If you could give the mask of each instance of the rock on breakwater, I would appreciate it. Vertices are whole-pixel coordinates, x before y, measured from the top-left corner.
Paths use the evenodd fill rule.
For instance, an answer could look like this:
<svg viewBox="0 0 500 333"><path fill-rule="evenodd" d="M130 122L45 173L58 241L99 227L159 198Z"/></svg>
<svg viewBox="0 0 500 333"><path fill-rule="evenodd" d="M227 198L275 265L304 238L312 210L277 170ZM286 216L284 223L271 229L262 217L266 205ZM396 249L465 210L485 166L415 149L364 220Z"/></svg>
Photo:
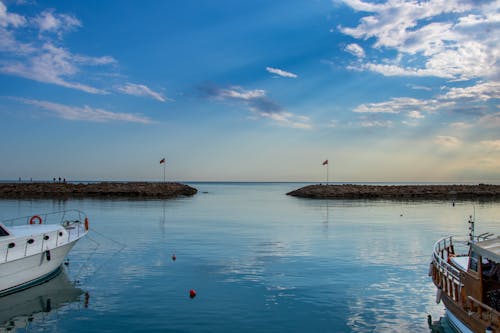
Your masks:
<svg viewBox="0 0 500 333"><path fill-rule="evenodd" d="M77 184L69 183L53 183L49 182L39 183L36 182L32 183L0 183L0 198L17 199L31 198L54 199L79 198L137 198L141 199L150 198L172 198L180 196L191 196L197 193L197 189L184 184L167 182L163 183L159 182L115 182L81 183Z"/></svg>
<svg viewBox="0 0 500 333"><path fill-rule="evenodd" d="M472 185L356 185L352 184L334 185L309 185L287 193L287 195L306 198L331 199L368 199L417 200L461 200L479 199L482 200L500 200L500 185L490 185L486 184Z"/></svg>

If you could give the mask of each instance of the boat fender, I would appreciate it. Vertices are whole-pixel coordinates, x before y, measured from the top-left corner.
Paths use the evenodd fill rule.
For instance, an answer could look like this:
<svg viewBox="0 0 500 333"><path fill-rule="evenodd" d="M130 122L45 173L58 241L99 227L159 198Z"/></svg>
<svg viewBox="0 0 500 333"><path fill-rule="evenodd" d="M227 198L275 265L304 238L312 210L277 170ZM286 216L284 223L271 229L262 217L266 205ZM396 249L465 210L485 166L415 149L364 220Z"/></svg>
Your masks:
<svg viewBox="0 0 500 333"><path fill-rule="evenodd" d="M87 230L88 232L89 228L89 222L87 216L84 221L85 230Z"/></svg>
<svg viewBox="0 0 500 333"><path fill-rule="evenodd" d="M440 286L437 291L436 298L436 303L439 304L441 300L442 294L442 289Z"/></svg>
<svg viewBox="0 0 500 333"><path fill-rule="evenodd" d="M33 225L34 223L35 225L37 220L38 222L38 224L42 224L42 218L40 216L36 215L35 215L31 217L29 221L29 224Z"/></svg>
<svg viewBox="0 0 500 333"><path fill-rule="evenodd" d="M44 253L46 253L46 258L48 262L49 260L50 262L51 258L50 250L48 250Z"/></svg>

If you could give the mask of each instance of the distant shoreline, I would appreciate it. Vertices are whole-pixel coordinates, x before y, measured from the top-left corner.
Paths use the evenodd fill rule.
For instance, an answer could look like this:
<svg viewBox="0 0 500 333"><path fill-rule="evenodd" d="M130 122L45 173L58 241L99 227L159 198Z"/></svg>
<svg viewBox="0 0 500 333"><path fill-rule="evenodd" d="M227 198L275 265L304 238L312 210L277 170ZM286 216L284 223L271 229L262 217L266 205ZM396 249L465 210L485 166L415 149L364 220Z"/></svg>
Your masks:
<svg viewBox="0 0 500 333"><path fill-rule="evenodd" d="M81 198L113 198L164 199L173 198L181 196L191 196L197 193L197 189L187 185L179 183L161 182L108 182L86 183L43 182L21 182L17 183L12 182L8 183L0 183L0 199L58 199Z"/></svg>
<svg viewBox="0 0 500 333"><path fill-rule="evenodd" d="M355 185L351 184L335 185L328 185L317 184L305 186L290 192L286 195L304 198L319 199L380 199L403 200L469 200L473 199L484 200L500 200L500 185L479 184L477 185Z"/></svg>

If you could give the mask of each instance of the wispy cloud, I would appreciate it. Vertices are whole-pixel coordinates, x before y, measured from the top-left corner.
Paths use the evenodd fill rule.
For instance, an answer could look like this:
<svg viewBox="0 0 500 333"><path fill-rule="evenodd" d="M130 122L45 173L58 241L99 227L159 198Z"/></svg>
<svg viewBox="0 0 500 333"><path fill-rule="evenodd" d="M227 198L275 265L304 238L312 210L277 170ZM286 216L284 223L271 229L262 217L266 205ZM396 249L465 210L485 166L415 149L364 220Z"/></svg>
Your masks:
<svg viewBox="0 0 500 333"><path fill-rule="evenodd" d="M40 49L31 53L23 59L19 60L0 62L0 72L7 74L18 76L45 83L49 83L94 94L103 94L107 93L106 91L89 85L69 80L67 78L77 75L80 70L78 64L85 64L91 65L114 62L113 58L96 58L79 56L75 56L65 49L46 42Z"/></svg>
<svg viewBox="0 0 500 333"><path fill-rule="evenodd" d="M407 84L406 86L412 89L417 90L431 91L432 89L432 88L425 86L411 84Z"/></svg>
<svg viewBox="0 0 500 333"><path fill-rule="evenodd" d="M351 43L345 47L345 51L346 51L359 58L364 58L365 56L365 52L363 48L359 45L355 43Z"/></svg>
<svg viewBox="0 0 500 333"><path fill-rule="evenodd" d="M429 112L434 111L443 106L439 101L434 99L426 100L422 100L414 98L404 97L397 98L393 98L388 101L376 103L365 103L358 106L352 111L359 113L387 113L398 114L402 112L413 112L412 115L416 115L415 111L421 113L419 112L425 111Z"/></svg>
<svg viewBox="0 0 500 333"><path fill-rule="evenodd" d="M152 123L151 119L139 114L117 113L98 108L93 108L86 105L82 107L73 106L41 100L25 99L16 99L26 104L35 106L51 112L56 116L67 120L78 121L103 122L121 121L122 122L130 122L146 124Z"/></svg>
<svg viewBox="0 0 500 333"><path fill-rule="evenodd" d="M246 90L238 86L234 86L227 88L220 88L210 84L206 84L200 87L200 89L205 95L216 100L237 102L245 106L251 113L253 117L270 119L275 123L281 126L300 129L311 129L312 125L310 119L305 116L296 115L283 109L279 104L272 100L266 95L266 91L261 89Z"/></svg>
<svg viewBox="0 0 500 333"><path fill-rule="evenodd" d="M358 0L344 0L343 2L354 10L364 14L356 27L339 27L340 32L360 40L374 40L373 47L382 50L396 50L397 58L387 58L382 61L370 59L364 64L350 65L352 69L375 71L387 76L433 76L457 80L466 80L476 78L492 78L500 76L500 69L497 65L500 52L500 35L497 0L479 3L467 0L429 0L424 2L412 1L389 0L375 3Z"/></svg>
<svg viewBox="0 0 500 333"><path fill-rule="evenodd" d="M359 124L362 127L368 127L366 128L376 127L389 128L393 127L393 122L389 120L373 120L363 119L365 120L361 120Z"/></svg>
<svg viewBox="0 0 500 333"><path fill-rule="evenodd" d="M171 99L169 99L165 97L160 93L154 91L148 87L144 85L140 84L127 83L126 85L120 86L117 87L117 90L125 94L137 96L148 97L152 98L161 102L165 102Z"/></svg>
<svg viewBox="0 0 500 333"><path fill-rule="evenodd" d="M266 67L266 70L270 73L283 77L288 78L296 78L299 76L295 74L281 69L269 67Z"/></svg>
<svg viewBox="0 0 500 333"><path fill-rule="evenodd" d="M482 116L478 121L478 125L485 128L500 128L500 112L496 112L498 113L489 114Z"/></svg>
<svg viewBox="0 0 500 333"><path fill-rule="evenodd" d="M97 57L75 54L63 47L58 45L63 34L81 26L81 22L76 18L70 15L57 13L53 10L46 10L33 18L29 18L8 12L6 6L0 2L0 50L4 55L0 61L0 73L17 76L45 83L53 84L94 94L106 94L105 90L78 81L77 79L84 66L100 66L116 63L115 59L109 56ZM36 31L40 34L54 33L59 37L55 39L49 36L28 39L31 31ZM22 35L30 41L17 40L17 35Z"/></svg>
<svg viewBox="0 0 500 333"><path fill-rule="evenodd" d="M491 150L498 151L500 151L500 140L483 140L485 141L481 141L480 144L486 147Z"/></svg>
<svg viewBox="0 0 500 333"><path fill-rule="evenodd" d="M456 137L452 136L436 136L434 142L438 145L447 148L456 148L462 145L462 141Z"/></svg>
<svg viewBox="0 0 500 333"><path fill-rule="evenodd" d="M71 15L65 14L61 14L57 13L53 10L49 9L44 11L35 17L33 21L38 27L41 33L49 32L56 33L60 38L65 33L73 30L82 26L82 23L75 17Z"/></svg>

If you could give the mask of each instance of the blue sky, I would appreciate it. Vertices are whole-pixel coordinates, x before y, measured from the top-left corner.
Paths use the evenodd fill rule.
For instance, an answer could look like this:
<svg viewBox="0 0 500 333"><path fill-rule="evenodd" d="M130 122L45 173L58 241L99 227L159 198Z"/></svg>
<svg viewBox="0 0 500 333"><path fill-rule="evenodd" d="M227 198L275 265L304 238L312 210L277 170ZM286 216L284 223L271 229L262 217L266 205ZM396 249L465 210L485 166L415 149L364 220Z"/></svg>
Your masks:
<svg viewBox="0 0 500 333"><path fill-rule="evenodd" d="M159 180L163 175L159 160L166 156L168 180L286 181L324 181L326 169L320 164L328 158L331 181L409 181L500 182L500 1L450 0L410 1L313 0L309 1L16 1L0 0L0 179L50 179L61 176L71 180Z"/></svg>

